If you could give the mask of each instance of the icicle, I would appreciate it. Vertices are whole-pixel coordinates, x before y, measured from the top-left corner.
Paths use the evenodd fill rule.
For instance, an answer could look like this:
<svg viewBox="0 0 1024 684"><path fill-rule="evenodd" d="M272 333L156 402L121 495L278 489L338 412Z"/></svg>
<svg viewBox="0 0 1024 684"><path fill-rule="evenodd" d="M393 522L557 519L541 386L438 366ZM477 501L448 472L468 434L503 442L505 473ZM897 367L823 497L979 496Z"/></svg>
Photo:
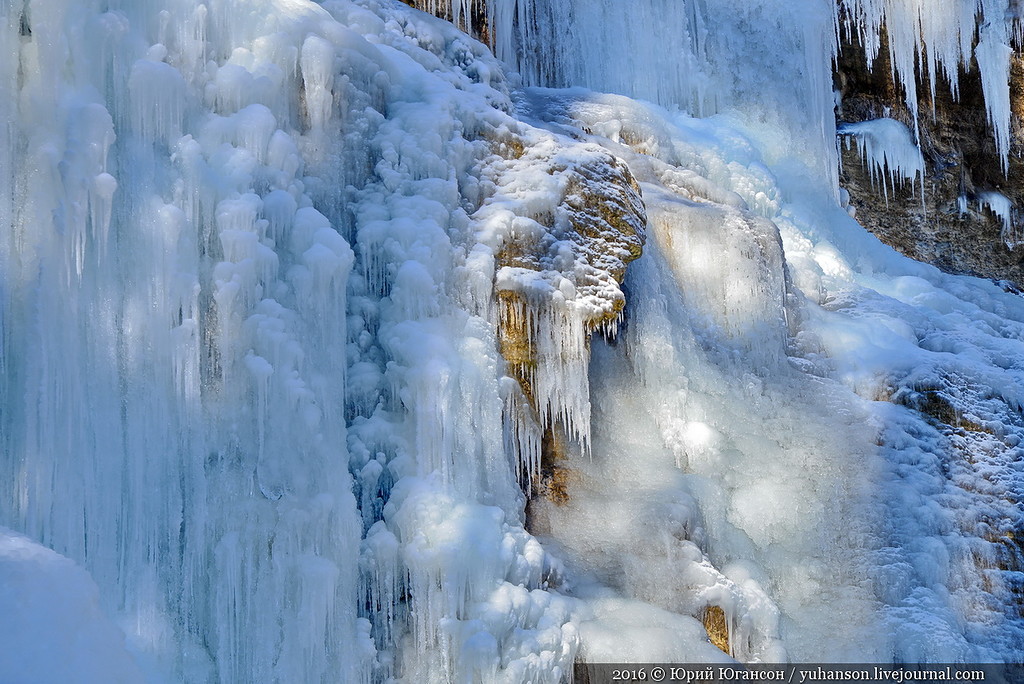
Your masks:
<svg viewBox="0 0 1024 684"><path fill-rule="evenodd" d="M1009 69L1011 33L1019 30L1020 21L1011 14L1007 0L956 0L938 5L917 0L904 0L900 2L880 2L876 0L847 0L837 6L847 19L847 31L854 31L866 49L869 68L878 51L882 26L887 32L893 79L903 85L904 100L915 122L915 133L918 121L917 74L926 65L933 103L935 99L936 80L940 70L949 82L954 98L958 97L960 69L969 67L973 51L979 67L988 118L1005 173L1008 165L1010 111L1009 100ZM977 28L979 40L975 47L974 40Z"/></svg>
<svg viewBox="0 0 1024 684"><path fill-rule="evenodd" d="M333 108L334 50L328 42L315 36L310 36L303 42L300 62L301 66L307 114L311 128L316 132L323 131L331 117Z"/></svg>
<svg viewBox="0 0 1024 684"><path fill-rule="evenodd" d="M988 208L1002 223L1001 236L1007 247L1012 250L1024 244L1024 237L1021 233L1022 230L1018 222L1014 220L1015 209L1010 200L1005 195L993 191L978 193L979 210Z"/></svg>
<svg viewBox="0 0 1024 684"><path fill-rule="evenodd" d="M888 202L890 190L909 182L912 186L919 176L923 177L925 169L923 156L910 131L905 125L892 119L883 118L874 120L841 125L838 130L838 134L852 137L856 142L859 154L864 162L868 164L872 185L881 180L883 194Z"/></svg>
<svg viewBox="0 0 1024 684"><path fill-rule="evenodd" d="M505 397L503 420L507 450L515 455L516 477L526 491L531 491L533 481L540 473L543 428L535 417L535 411L518 384L511 378L507 378L504 389Z"/></svg>
<svg viewBox="0 0 1024 684"><path fill-rule="evenodd" d="M186 84L180 72L168 64L147 58L139 60L133 65L128 84L131 95L131 115L134 130L144 139L170 145L181 135L181 127L184 108Z"/></svg>
<svg viewBox="0 0 1024 684"><path fill-rule="evenodd" d="M1009 45L1009 28L1006 22L1008 0L982 0L984 22L980 28L980 39L975 49L975 54L980 72L986 109L1004 174L1008 173L1010 138L1011 105L1009 84L1010 76L1010 62L1013 52Z"/></svg>

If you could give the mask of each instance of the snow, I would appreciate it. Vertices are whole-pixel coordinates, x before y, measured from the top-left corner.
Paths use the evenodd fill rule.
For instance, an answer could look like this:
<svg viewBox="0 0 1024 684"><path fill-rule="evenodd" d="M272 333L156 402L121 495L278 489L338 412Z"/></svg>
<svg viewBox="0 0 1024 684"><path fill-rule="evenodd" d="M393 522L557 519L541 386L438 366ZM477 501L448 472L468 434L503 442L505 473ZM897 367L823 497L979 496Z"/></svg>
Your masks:
<svg viewBox="0 0 1024 684"><path fill-rule="evenodd" d="M0 679L127 681L562 682L576 661L1019 660L1023 636L1013 600L1019 581L1004 567L1019 515L1024 304L1013 292L906 260L868 236L838 200L830 71L837 17L827 3L672 3L487 2L497 57L448 23L391 1L30 2L0 9L0 311L0 587L1 629L26 660L0 660ZM894 64L904 82L924 47L933 68L952 68L972 50L963 2L926 15L915 3L845 3L864 41L876 41L882 17L891 23ZM910 128L882 119L845 128L886 190L924 171ZM991 19L976 50L998 145L1005 116L998 91L1009 26ZM526 497L549 483L541 461L545 436L559 442L568 501ZM709 644L699 617L710 605L722 609L730 629L729 655ZM993 192L977 198L1012 226L1012 209ZM473 3L426 7L468 24Z"/></svg>

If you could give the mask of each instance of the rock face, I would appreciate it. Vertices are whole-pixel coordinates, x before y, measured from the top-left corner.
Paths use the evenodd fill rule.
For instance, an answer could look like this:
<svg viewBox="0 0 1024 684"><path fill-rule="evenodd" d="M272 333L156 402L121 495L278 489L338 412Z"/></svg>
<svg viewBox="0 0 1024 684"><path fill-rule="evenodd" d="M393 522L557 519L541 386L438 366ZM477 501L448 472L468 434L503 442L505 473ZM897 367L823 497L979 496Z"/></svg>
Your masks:
<svg viewBox="0 0 1024 684"><path fill-rule="evenodd" d="M954 97L947 81L940 76L933 98L925 73L918 76L919 119L916 123L924 161L924 176L884 193L853 144L841 138L841 186L847 190L858 221L882 240L906 255L950 272L1006 281L1009 287L1024 287L1024 246L1013 244L1020 240L1024 218L1014 207L1021 206L1024 194L1020 181L1024 160L1021 156L1024 135L1020 116L1024 111L1024 63L1019 54L1014 56L1011 77L1012 124L1008 174L1004 174L987 118L978 67L974 59L968 69L961 68L958 99ZM881 51L869 69L863 47L854 40L844 36L835 76L835 86L841 97L837 110L839 125L887 117L902 122L913 132L916 122L904 102L902 86L894 82L884 31ZM1000 195L1010 202L1008 224L990 207Z"/></svg>

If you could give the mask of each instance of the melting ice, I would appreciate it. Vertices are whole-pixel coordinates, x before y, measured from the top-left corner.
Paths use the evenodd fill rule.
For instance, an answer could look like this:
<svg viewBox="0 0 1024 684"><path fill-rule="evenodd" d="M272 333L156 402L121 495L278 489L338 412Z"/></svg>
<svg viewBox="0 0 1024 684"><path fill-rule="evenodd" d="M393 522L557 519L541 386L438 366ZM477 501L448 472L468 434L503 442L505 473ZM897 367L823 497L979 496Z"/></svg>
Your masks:
<svg viewBox="0 0 1024 684"><path fill-rule="evenodd" d="M0 654L0 680L64 678L58 651L83 681L219 682L564 681L575 661L1020 660L1024 636L1016 609L1024 358L1024 301L989 282L943 274L884 248L838 206L829 68L838 26L874 45L884 18L897 71L906 85L918 54L949 70L976 51L998 146L1006 154L1008 110L1000 88L1016 20L997 2L984 2L981 41L973 48L974 3L926 13L916 3L792 3L656 3L489 2L484 9L498 57L448 23L395 2L274 0L29 2L0 4L0 146L0 578L3 592L0 631L22 646ZM910 129L877 122L855 134L870 165L890 182L922 171ZM701 619L714 609L722 614L729 643L712 646ZM469 28L476 6L423 5ZM561 456L553 473L541 465L552 448ZM46 598L59 584L67 600Z"/></svg>

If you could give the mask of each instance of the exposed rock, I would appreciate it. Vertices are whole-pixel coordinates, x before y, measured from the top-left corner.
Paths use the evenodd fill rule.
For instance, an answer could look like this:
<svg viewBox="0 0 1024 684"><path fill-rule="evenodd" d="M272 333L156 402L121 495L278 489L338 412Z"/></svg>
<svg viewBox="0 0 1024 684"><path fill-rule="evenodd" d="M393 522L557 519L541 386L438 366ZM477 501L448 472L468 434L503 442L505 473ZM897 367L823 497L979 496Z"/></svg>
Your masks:
<svg viewBox="0 0 1024 684"><path fill-rule="evenodd" d="M587 376L590 335L596 330L612 333L625 306L625 297L620 287L628 263L641 255L647 219L639 187L625 163L598 146L526 128L487 131L484 136L492 152L480 173L495 190L475 214L493 248L499 348L522 394L511 398L509 411L527 468L521 475L532 496L542 496L556 503L565 503L572 475L559 465L567 449L588 449L590 415Z"/></svg>
<svg viewBox="0 0 1024 684"><path fill-rule="evenodd" d="M925 415L934 423L944 428L955 429L972 432L984 432L992 434L992 430L966 416L956 408L943 390L937 387L920 388L916 391L897 394L894 398L895 402L913 409Z"/></svg>
<svg viewBox="0 0 1024 684"><path fill-rule="evenodd" d="M869 170L859 157L856 147L841 141L841 185L848 190L858 221L883 241L905 254L950 272L1008 281L1016 288L1024 287L1024 246L1008 247L1024 230L1024 215L1013 209L1009 227L981 202L986 193L1000 193L1016 208L1024 201L1024 191L1019 180L1024 169L1024 129L1020 123L1024 107L1024 63L1018 53L1014 58L1011 79L1012 135L1008 174L1004 176L986 113L978 67L975 61L959 75L959 99L954 98L948 83L940 76L933 99L926 74L918 74L918 95L921 115L916 123L925 164L924 180L890 190L888 199L871 181ZM853 40L843 39L834 82L842 97L836 114L840 123L865 121L885 117L904 122L914 132L915 120L903 101L902 86L894 83L884 30L881 49L870 70L866 65L864 49Z"/></svg>
<svg viewBox="0 0 1024 684"><path fill-rule="evenodd" d="M585 364L590 335L597 329L612 330L625 305L625 297L617 286L624 277L627 264L641 255L646 217L639 187L624 164L607 153L580 165L566 168L552 167L551 172L566 175L565 196L551 217L540 217L550 221L552 230L560 239L559 252L571 244L573 267L559 272L572 283L577 303L587 302L574 314L581 316L584 349L571 344L558 350L560 354L574 350L583 354L577 361ZM532 479L532 495L545 497L557 504L566 502L572 474L559 464L571 443L563 417L546 415L553 408L541 404L534 388L538 372L549 372L542 356L552 351L538 349L538 343L543 344L544 335L538 328L551 313L544 310L551 302L530 300L530 296L519 291L499 290L500 322L500 349L544 427L538 476ZM548 244L518 237L506 243L497 256L497 267L525 268L540 273L553 266ZM558 227L559 217L565 221L564 226ZM569 360L557 359L556 365Z"/></svg>
<svg viewBox="0 0 1024 684"><path fill-rule="evenodd" d="M721 607L714 605L709 605L705 609L702 615L702 622L708 634L708 637L712 644L724 652L730 654L730 646L728 625L726 616L724 611Z"/></svg>

